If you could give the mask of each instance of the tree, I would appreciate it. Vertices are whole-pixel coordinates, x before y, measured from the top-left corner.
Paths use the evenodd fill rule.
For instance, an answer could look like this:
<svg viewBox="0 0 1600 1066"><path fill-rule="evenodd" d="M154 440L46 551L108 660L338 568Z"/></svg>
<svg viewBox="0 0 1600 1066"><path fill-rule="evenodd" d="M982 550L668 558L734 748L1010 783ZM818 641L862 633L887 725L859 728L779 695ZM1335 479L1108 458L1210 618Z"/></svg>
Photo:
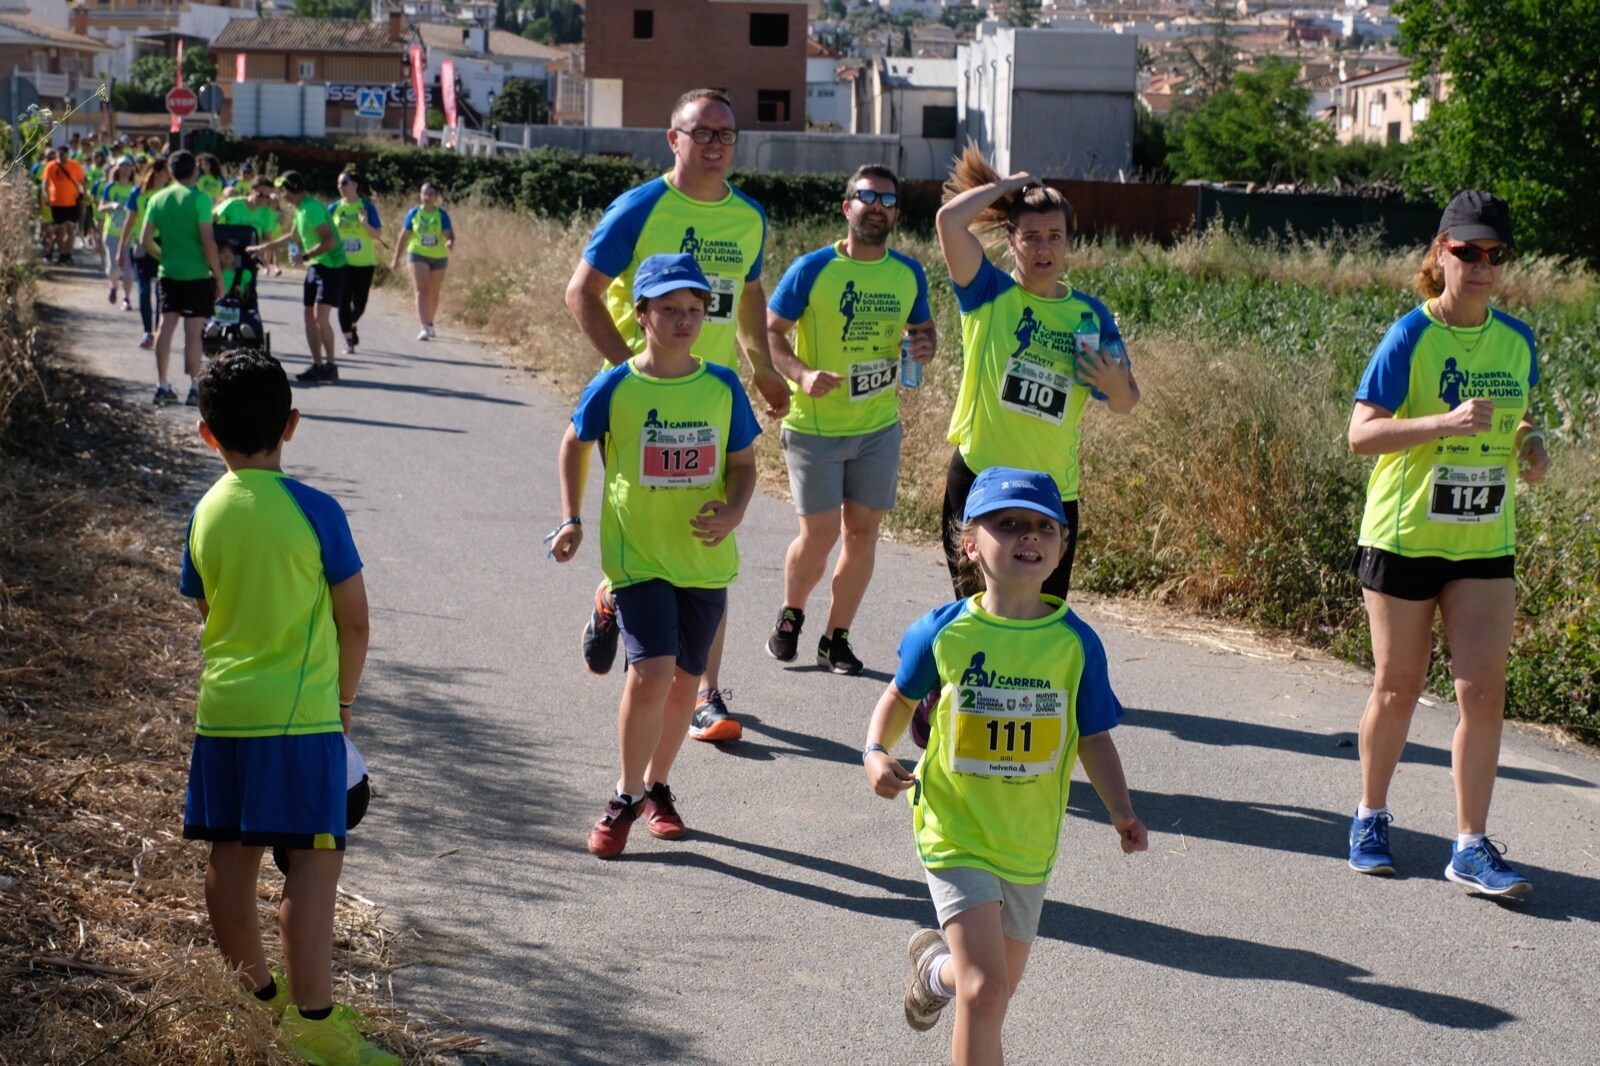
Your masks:
<svg viewBox="0 0 1600 1066"><path fill-rule="evenodd" d="M1512 205L1519 244L1531 249L1578 256L1600 266L1600 217L1592 206L1600 168L1600 0L1532 0L1481 6L1473 0L1399 0L1392 9L1401 19L1401 50L1413 59L1412 74L1420 92L1439 87L1441 76L1448 75L1448 95L1432 104L1430 116L1415 129L1408 189L1442 204L1463 188L1486 188Z"/></svg>
<svg viewBox="0 0 1600 1066"><path fill-rule="evenodd" d="M1041 5L1041 0L1007 0L1005 9L1007 25L1018 28L1029 28L1035 26L1039 20Z"/></svg>
<svg viewBox="0 0 1600 1066"><path fill-rule="evenodd" d="M542 84L528 79L513 78L506 81L491 110L490 121L511 124L545 124L548 120Z"/></svg>
<svg viewBox="0 0 1600 1066"><path fill-rule="evenodd" d="M1257 71L1236 73L1229 88L1213 95L1193 113L1180 117L1168 134L1172 151L1166 162L1178 179L1224 180L1287 181L1304 177L1311 153L1331 140L1331 132L1309 113L1311 91L1297 85L1299 65L1277 57L1268 57Z"/></svg>
<svg viewBox="0 0 1600 1066"><path fill-rule="evenodd" d="M555 35L554 25L550 18L541 16L533 19L523 26L521 36L527 39L546 44L553 44Z"/></svg>
<svg viewBox="0 0 1600 1066"><path fill-rule="evenodd" d="M352 19L366 21L370 15L370 5L368 0L294 0L294 16L306 18L329 18Z"/></svg>
<svg viewBox="0 0 1600 1066"><path fill-rule="evenodd" d="M112 105L118 110L147 113L165 110L165 95L175 86L177 74L176 59L168 56L152 55L139 58L130 66L128 77L116 86ZM217 69L205 48L198 46L184 50L184 85L193 90L216 79Z"/></svg>
<svg viewBox="0 0 1600 1066"><path fill-rule="evenodd" d="M1224 90L1230 85L1237 66L1237 50L1232 39L1231 26L1237 9L1224 0L1208 0L1205 11L1209 35L1197 42L1183 41L1180 46L1191 68L1190 82L1202 100Z"/></svg>

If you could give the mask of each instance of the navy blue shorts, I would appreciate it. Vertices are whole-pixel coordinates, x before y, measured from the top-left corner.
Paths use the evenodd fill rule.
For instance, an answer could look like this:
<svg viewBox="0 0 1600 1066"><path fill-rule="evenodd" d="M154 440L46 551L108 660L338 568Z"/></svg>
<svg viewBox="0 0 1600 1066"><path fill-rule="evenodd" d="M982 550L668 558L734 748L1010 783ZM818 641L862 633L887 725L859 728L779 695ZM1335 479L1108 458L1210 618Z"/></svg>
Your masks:
<svg viewBox="0 0 1600 1066"><path fill-rule="evenodd" d="M308 308L321 304L337 308L342 303L348 277L346 266L332 267L313 263L308 265L303 286L303 304Z"/></svg>
<svg viewBox="0 0 1600 1066"><path fill-rule="evenodd" d="M628 664L655 657L673 656L679 669L697 678L704 674L710 649L726 607L727 589L681 588L659 578L611 591Z"/></svg>
<svg viewBox="0 0 1600 1066"><path fill-rule="evenodd" d="M184 819L183 838L210 841L237 841L247 846L343 850L345 846L347 797L346 751L342 732L300 735L234 738L196 735L193 745Z"/></svg>

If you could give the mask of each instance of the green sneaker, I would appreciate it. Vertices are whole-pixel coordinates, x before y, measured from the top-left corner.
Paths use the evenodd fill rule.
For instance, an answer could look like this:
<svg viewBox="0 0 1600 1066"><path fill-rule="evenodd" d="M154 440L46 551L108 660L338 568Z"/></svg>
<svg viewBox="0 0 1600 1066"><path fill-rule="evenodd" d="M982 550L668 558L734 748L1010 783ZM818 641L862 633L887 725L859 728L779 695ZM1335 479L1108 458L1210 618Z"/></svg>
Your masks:
<svg viewBox="0 0 1600 1066"><path fill-rule="evenodd" d="M337 1006L326 1020L308 1020L302 1016L297 1007L290 1005L285 1012L280 1027L280 1035L304 1061L315 1066L400 1066L401 1058L371 1044Z"/></svg>
<svg viewBox="0 0 1600 1066"><path fill-rule="evenodd" d="M257 1000L265 1005L277 1020L281 1021L292 1003L288 982L280 970L271 970L271 977L275 986L275 995L269 1000ZM364 1035L372 1031L372 1023L366 1016L347 1004L335 1003L332 1017L342 1020Z"/></svg>

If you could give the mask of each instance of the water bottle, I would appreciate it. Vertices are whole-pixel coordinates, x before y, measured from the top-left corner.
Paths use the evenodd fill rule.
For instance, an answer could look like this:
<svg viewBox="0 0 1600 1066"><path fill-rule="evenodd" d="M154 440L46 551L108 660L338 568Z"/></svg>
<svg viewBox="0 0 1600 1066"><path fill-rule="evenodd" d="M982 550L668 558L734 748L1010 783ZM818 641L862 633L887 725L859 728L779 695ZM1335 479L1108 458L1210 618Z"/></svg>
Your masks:
<svg viewBox="0 0 1600 1066"><path fill-rule="evenodd" d="M1126 352L1122 341L1114 339L1104 342L1101 346L1102 353L1109 357L1114 364L1121 365L1126 362Z"/></svg>
<svg viewBox="0 0 1600 1066"><path fill-rule="evenodd" d="M291 239L288 245L288 253L290 262L293 267L299 265L300 252L300 248L298 244L295 240Z"/></svg>
<svg viewBox="0 0 1600 1066"><path fill-rule="evenodd" d="M1080 314L1080 320L1073 332L1074 344L1078 354L1087 355L1100 347L1100 330L1094 314L1088 310ZM1077 372L1075 359L1074 378L1078 383L1083 384L1083 379Z"/></svg>
<svg viewBox="0 0 1600 1066"><path fill-rule="evenodd" d="M902 336L900 362L901 382L902 386L910 388L920 387L923 380L924 365L913 360L911 351L913 336L909 331Z"/></svg>

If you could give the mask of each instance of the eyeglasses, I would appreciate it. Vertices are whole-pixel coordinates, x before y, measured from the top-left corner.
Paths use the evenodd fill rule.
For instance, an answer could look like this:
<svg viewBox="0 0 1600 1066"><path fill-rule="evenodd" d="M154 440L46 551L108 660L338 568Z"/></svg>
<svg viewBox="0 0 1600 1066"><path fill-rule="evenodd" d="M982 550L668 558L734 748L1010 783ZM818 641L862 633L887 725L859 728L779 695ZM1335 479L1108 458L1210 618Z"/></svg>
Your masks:
<svg viewBox="0 0 1600 1066"><path fill-rule="evenodd" d="M849 199L858 200L865 205L880 204L885 208L896 208L898 201L898 193L890 192L881 192L870 189L860 189L850 192Z"/></svg>
<svg viewBox="0 0 1600 1066"><path fill-rule="evenodd" d="M724 146L731 146L737 142L739 135L738 131L733 129L713 129L702 127L698 127L691 130L685 130L674 128L675 131L688 136L698 145L710 145L714 139Z"/></svg>
<svg viewBox="0 0 1600 1066"><path fill-rule="evenodd" d="M1446 242L1445 248L1459 260L1468 264L1475 264L1485 258L1491 266L1500 266L1513 258L1514 252L1509 246L1501 245L1486 249L1480 246L1464 242L1458 243Z"/></svg>

